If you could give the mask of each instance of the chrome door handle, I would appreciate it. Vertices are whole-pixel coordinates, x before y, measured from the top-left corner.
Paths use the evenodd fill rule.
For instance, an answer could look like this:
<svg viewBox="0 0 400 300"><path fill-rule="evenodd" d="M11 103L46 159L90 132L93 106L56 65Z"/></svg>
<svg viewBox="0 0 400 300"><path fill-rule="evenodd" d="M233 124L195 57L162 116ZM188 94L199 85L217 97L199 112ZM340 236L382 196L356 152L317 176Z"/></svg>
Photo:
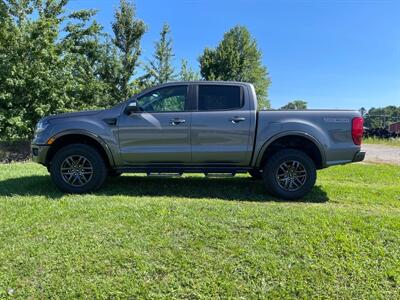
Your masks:
<svg viewBox="0 0 400 300"><path fill-rule="evenodd" d="M185 119L175 118L173 119L171 119L170 124L174 126L178 125L182 123L185 123L186 121Z"/></svg>
<svg viewBox="0 0 400 300"><path fill-rule="evenodd" d="M241 117L236 116L230 119L230 121L234 124L247 120L245 119L247 118Z"/></svg>

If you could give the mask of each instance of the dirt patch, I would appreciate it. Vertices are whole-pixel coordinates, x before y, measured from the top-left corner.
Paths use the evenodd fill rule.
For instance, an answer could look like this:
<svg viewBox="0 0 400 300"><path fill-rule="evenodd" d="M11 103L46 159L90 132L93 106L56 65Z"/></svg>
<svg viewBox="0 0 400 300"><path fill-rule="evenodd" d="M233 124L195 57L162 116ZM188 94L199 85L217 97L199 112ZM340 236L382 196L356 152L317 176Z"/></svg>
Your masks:
<svg viewBox="0 0 400 300"><path fill-rule="evenodd" d="M365 160L367 162L390 163L393 164L400 165L400 147L391 146L374 144L365 144L363 145L362 146L362 150L366 151L366 155Z"/></svg>

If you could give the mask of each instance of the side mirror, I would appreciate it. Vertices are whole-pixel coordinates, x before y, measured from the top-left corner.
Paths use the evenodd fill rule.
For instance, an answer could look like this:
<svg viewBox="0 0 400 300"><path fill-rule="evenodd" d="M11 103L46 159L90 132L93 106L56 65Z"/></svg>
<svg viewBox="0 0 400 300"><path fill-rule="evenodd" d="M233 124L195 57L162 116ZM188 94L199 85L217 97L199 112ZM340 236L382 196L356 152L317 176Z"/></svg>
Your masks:
<svg viewBox="0 0 400 300"><path fill-rule="evenodd" d="M125 109L125 113L128 114L130 114L136 112L140 110L139 107L139 106L136 100L133 100L129 102Z"/></svg>

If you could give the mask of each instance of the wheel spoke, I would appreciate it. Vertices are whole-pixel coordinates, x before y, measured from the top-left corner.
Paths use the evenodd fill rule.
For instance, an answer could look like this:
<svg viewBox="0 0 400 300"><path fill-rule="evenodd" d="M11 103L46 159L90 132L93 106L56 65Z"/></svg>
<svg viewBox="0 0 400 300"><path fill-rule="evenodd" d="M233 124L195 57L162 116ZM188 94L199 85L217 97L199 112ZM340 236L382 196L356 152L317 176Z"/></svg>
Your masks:
<svg viewBox="0 0 400 300"><path fill-rule="evenodd" d="M284 172L288 170L289 168L288 164L286 162L282 164L281 165L280 167Z"/></svg>
<svg viewBox="0 0 400 300"><path fill-rule="evenodd" d="M80 181L84 183L84 184L88 182L87 178L83 175L78 176L80 177Z"/></svg>
<svg viewBox="0 0 400 300"><path fill-rule="evenodd" d="M297 178L295 178L294 181L299 183L298 184L297 186L300 186L304 183L302 181Z"/></svg>
<svg viewBox="0 0 400 300"><path fill-rule="evenodd" d="M288 178L285 179L285 185L284 183L285 188L289 188L290 184L290 179Z"/></svg>
<svg viewBox="0 0 400 300"><path fill-rule="evenodd" d="M72 176L73 175L68 173L64 175L68 182L70 182Z"/></svg>
<svg viewBox="0 0 400 300"><path fill-rule="evenodd" d="M83 166L88 162L86 158L82 157L82 162L80 162L80 165Z"/></svg>
<svg viewBox="0 0 400 300"><path fill-rule="evenodd" d="M71 157L69 157L64 161L67 165L68 163L68 167L71 167L73 164L73 159L72 161Z"/></svg>
<svg viewBox="0 0 400 300"><path fill-rule="evenodd" d="M78 177L78 175L74 175L73 178L73 180L69 183L74 184L75 183Z"/></svg>
<svg viewBox="0 0 400 300"><path fill-rule="evenodd" d="M292 179L292 184L296 187L294 188L299 188L301 186L301 182L300 181L298 185L297 180L296 178L294 179Z"/></svg>
<svg viewBox="0 0 400 300"><path fill-rule="evenodd" d="M77 177L79 181L79 183L83 185L83 184L87 182L83 182L81 178L81 175L77 175Z"/></svg>
<svg viewBox="0 0 400 300"><path fill-rule="evenodd" d="M77 156L75 159L75 165L78 166L79 166L82 159L82 157L81 156Z"/></svg>

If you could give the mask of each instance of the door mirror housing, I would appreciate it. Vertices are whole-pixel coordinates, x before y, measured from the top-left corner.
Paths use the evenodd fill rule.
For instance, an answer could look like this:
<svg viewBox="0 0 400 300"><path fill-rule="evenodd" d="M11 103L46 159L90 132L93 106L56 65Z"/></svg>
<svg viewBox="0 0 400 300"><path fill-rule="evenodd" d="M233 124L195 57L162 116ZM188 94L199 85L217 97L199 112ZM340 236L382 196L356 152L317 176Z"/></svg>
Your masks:
<svg viewBox="0 0 400 300"><path fill-rule="evenodd" d="M131 100L128 104L125 109L125 113L129 115L129 114L134 113L140 111L139 106L139 105L136 100Z"/></svg>

